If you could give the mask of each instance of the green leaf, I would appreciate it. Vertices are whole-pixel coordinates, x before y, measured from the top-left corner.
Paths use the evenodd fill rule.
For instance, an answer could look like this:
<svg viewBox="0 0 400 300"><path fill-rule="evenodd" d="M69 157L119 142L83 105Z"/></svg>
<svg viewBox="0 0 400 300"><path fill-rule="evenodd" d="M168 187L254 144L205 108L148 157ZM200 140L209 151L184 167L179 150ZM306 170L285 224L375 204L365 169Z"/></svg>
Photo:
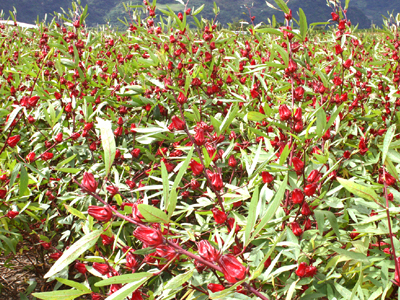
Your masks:
<svg viewBox="0 0 400 300"><path fill-rule="evenodd" d="M326 123L326 115L324 110L321 106L321 108L317 110L316 117L317 117L316 126L316 133L318 137L322 137L321 136L326 133L324 131Z"/></svg>
<svg viewBox="0 0 400 300"><path fill-rule="evenodd" d="M144 204L139 204L137 207L147 222L156 223L168 223L169 221L168 216L161 210L156 207L150 205Z"/></svg>
<svg viewBox="0 0 400 300"><path fill-rule="evenodd" d="M224 133L228 128L231 124L235 117L237 117L237 114L239 110L240 109L238 105L235 105L230 107L228 112L226 116L220 126L219 131L222 133Z"/></svg>
<svg viewBox="0 0 400 300"><path fill-rule="evenodd" d="M253 111L249 111L247 115L247 119L251 121L257 121L255 122L261 121L267 118L267 116L266 115L259 112Z"/></svg>
<svg viewBox="0 0 400 300"><path fill-rule="evenodd" d="M167 289L173 290L179 287L180 287L186 282L193 276L194 269L191 269L185 273L181 274L178 275L169 280L165 286L164 286L163 290L169 290Z"/></svg>
<svg viewBox="0 0 400 300"><path fill-rule="evenodd" d="M21 167L22 167L22 164L21 163L17 163L13 169L11 173L10 179L9 186L12 187L16 179Z"/></svg>
<svg viewBox="0 0 400 300"><path fill-rule="evenodd" d="M62 278L57 278L55 279L65 285L75 288L78 290L82 291L86 293L91 293L91 290L89 289L84 285L75 281L70 280Z"/></svg>
<svg viewBox="0 0 400 300"><path fill-rule="evenodd" d="M106 121L100 118L97 118L98 126L101 130L101 134L102 144L104 152L104 159L106 170L106 177L109 173L112 165L115 158L116 148L115 142L114 135L111 125L111 121Z"/></svg>
<svg viewBox="0 0 400 300"><path fill-rule="evenodd" d="M161 162L161 174L163 185L163 194L164 202L167 203L168 203L168 198L169 184L168 173L164 162L162 160Z"/></svg>
<svg viewBox="0 0 400 300"><path fill-rule="evenodd" d="M13 122L21 109L22 109L22 106L17 106L10 114L7 121L5 126L3 130L1 131L6 132L7 130Z"/></svg>
<svg viewBox="0 0 400 300"><path fill-rule="evenodd" d="M59 168L72 161L77 155L75 154L62 161L57 164L57 168Z"/></svg>
<svg viewBox="0 0 400 300"><path fill-rule="evenodd" d="M336 217L332 212L328 211L324 211L324 213L331 225L331 226L335 233L338 239L340 240L340 235L339 228Z"/></svg>
<svg viewBox="0 0 400 300"><path fill-rule="evenodd" d="M198 14L203 10L205 5L204 4L202 5L198 8L192 13L192 16L194 16Z"/></svg>
<svg viewBox="0 0 400 300"><path fill-rule="evenodd" d="M283 33L279 30L274 28L270 28L266 27L268 28L259 28L255 30L256 32L265 33L275 34L276 35L283 36Z"/></svg>
<svg viewBox="0 0 400 300"><path fill-rule="evenodd" d="M382 153L382 164L384 164L390 145L391 142L394 136L396 130L396 126L394 123L393 125L389 127L385 135L383 144Z"/></svg>
<svg viewBox="0 0 400 300"><path fill-rule="evenodd" d="M247 222L244 235L244 243L247 247L251 232L254 228L258 214L259 213L257 209L259 198L259 186L256 186L256 187L253 193L249 208Z"/></svg>
<svg viewBox="0 0 400 300"><path fill-rule="evenodd" d="M19 196L21 197L25 195L28 189L28 185L29 179L28 174L25 167L23 166L21 166L20 172L19 189Z"/></svg>
<svg viewBox="0 0 400 300"><path fill-rule="evenodd" d="M287 185L287 180L288 176L287 173L278 190L273 199L269 204L264 215L261 220L257 227L255 229L253 234L249 240L248 241L249 244L264 227L274 216L279 206L280 205L285 193Z"/></svg>
<svg viewBox="0 0 400 300"><path fill-rule="evenodd" d="M361 253L354 252L352 251L348 251L340 248L332 247L330 249L335 252L336 252L340 255L348 258L354 260L367 264L369 263L369 260L367 256Z"/></svg>
<svg viewBox="0 0 400 300"><path fill-rule="evenodd" d="M289 9L286 4L283 0L274 0L277 5L281 8L283 12L287 14L289 13Z"/></svg>
<svg viewBox="0 0 400 300"><path fill-rule="evenodd" d="M373 189L360 184L358 184L352 181L341 178L338 177L337 179L342 186L350 192L356 195L365 199L375 201L377 202L379 198L378 196Z"/></svg>
<svg viewBox="0 0 400 300"><path fill-rule="evenodd" d="M48 278L54 275L66 267L75 260L82 254L87 250L96 244L97 240L103 232L103 230L96 230L84 236L76 242L67 250L63 254L55 263L50 269L44 276L44 278Z"/></svg>
<svg viewBox="0 0 400 300"><path fill-rule="evenodd" d="M74 215L81 219L86 220L86 218L84 214L78 210L72 207L65 204L64 205L67 210L68 211L73 215Z"/></svg>
<svg viewBox="0 0 400 300"><path fill-rule="evenodd" d="M347 10L348 9L350 0L346 0L345 3L345 8L343 9Z"/></svg>
<svg viewBox="0 0 400 300"><path fill-rule="evenodd" d="M71 289L67 290L63 290L50 292L34 293L32 295L38 299L47 300L71 300L75 299L80 296L87 294L89 293L78 290Z"/></svg>
<svg viewBox="0 0 400 300"><path fill-rule="evenodd" d="M193 145L191 149L189 152L176 177L172 186L170 194L168 198L168 202L166 202L166 207L168 214L168 220L172 215L175 210L177 201L177 192L176 190L180 183L184 174L186 173L193 154L194 149Z"/></svg>
<svg viewBox="0 0 400 300"><path fill-rule="evenodd" d="M140 280L140 279L153 276L153 274L148 272L143 272L139 273L127 274L116 276L111 277L100 281L94 284L97 287L107 286L113 284L123 284L130 283L134 281Z"/></svg>
<svg viewBox="0 0 400 300"><path fill-rule="evenodd" d="M65 173L69 173L76 174L82 171L82 169L74 168L60 168L55 170L60 171Z"/></svg>
<svg viewBox="0 0 400 300"><path fill-rule="evenodd" d="M307 22L306 16L304 12L301 8L299 8L300 24L300 35L302 38L302 40L306 40L305 39L307 32L308 27Z"/></svg>
<svg viewBox="0 0 400 300"><path fill-rule="evenodd" d="M1 234L0 235L0 239L4 241L10 250L15 254L16 254L16 247L12 241L12 240L8 238Z"/></svg>
<svg viewBox="0 0 400 300"><path fill-rule="evenodd" d="M318 228L320 235L322 235L324 230L324 211L318 210L314 210L314 214L317 222Z"/></svg>

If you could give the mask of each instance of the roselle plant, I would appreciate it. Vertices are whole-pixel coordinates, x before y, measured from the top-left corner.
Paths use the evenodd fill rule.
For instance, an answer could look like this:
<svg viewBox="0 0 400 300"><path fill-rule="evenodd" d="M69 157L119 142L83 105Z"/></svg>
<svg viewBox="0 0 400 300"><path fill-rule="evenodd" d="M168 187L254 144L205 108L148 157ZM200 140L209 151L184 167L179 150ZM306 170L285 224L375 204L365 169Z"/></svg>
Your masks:
<svg viewBox="0 0 400 300"><path fill-rule="evenodd" d="M303 11L294 12L281 0L272 4L285 19L283 27L275 28L252 22L245 34L218 28L218 7L213 21L196 18L202 7L188 7L180 12L160 8L145 0L142 5L126 7L132 17L126 32L117 32L107 27L96 30L85 28L86 9L73 2L74 13L56 16L49 22L37 24L37 28L28 29L1 24L1 101L0 190L1 252L8 260L40 253L32 262L40 263L46 271L35 276L49 280L45 290L30 288L26 291L39 299L375 299L396 299L400 285L399 240L399 126L400 84L398 16L390 15L379 34L360 33L346 17L348 2L326 1L332 9L332 19L324 23L330 28L322 34L309 24Z"/></svg>

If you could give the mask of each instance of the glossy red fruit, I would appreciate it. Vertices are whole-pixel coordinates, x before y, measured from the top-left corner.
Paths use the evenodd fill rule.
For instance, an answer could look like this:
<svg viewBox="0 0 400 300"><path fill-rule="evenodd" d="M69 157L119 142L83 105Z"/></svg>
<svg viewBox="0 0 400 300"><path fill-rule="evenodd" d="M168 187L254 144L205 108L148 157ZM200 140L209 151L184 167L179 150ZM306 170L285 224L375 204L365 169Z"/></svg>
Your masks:
<svg viewBox="0 0 400 300"><path fill-rule="evenodd" d="M236 257L230 254L226 254L221 256L218 262L221 268L223 273L226 280L231 283L235 283L239 281L244 279L246 276L246 268L238 261Z"/></svg>
<svg viewBox="0 0 400 300"><path fill-rule="evenodd" d="M208 240L201 240L197 245L200 256L206 260L212 262L217 262L219 258L220 254L210 243Z"/></svg>
<svg viewBox="0 0 400 300"><path fill-rule="evenodd" d="M90 205L88 209L88 214L98 221L107 222L111 220L112 216L112 212L110 208L108 207L104 207L94 206Z"/></svg>
<svg viewBox="0 0 400 300"><path fill-rule="evenodd" d="M224 223L227 219L227 217L225 213L218 209L219 208L214 207L211 211L212 211L214 218L217 224L220 224Z"/></svg>
<svg viewBox="0 0 400 300"><path fill-rule="evenodd" d="M8 138L7 143L11 148L12 146L12 148L16 146L19 141L20 141L21 137L20 135L14 135L16 136L12 136Z"/></svg>
<svg viewBox="0 0 400 300"><path fill-rule="evenodd" d="M148 246L153 247L155 247L163 243L163 237L160 231L157 229L152 228L144 226L139 226L133 233L134 236Z"/></svg>
<svg viewBox="0 0 400 300"><path fill-rule="evenodd" d="M86 172L83 174L83 178L81 183L84 187L86 189L90 192L95 193L97 189L98 183L95 179L93 174L89 172Z"/></svg>

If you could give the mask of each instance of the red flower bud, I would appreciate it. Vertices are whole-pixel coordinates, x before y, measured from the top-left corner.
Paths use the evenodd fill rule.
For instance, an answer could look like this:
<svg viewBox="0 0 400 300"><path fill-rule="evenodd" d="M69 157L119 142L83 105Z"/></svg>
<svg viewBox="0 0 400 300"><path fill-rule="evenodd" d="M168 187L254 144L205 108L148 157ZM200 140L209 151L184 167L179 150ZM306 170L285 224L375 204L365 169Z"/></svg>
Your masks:
<svg viewBox="0 0 400 300"><path fill-rule="evenodd" d="M185 95L181 92L180 91L178 98L177 97L177 102L182 105L187 102L187 99Z"/></svg>
<svg viewBox="0 0 400 300"><path fill-rule="evenodd" d="M35 159L35 154L34 152L30 152L26 157L26 160L29 162L33 162Z"/></svg>
<svg viewBox="0 0 400 300"><path fill-rule="evenodd" d="M58 133L56 137L53 139L58 143L62 142L63 138L63 133L59 132L61 133Z"/></svg>
<svg viewBox="0 0 400 300"><path fill-rule="evenodd" d="M312 214L311 210L308 204L306 203L308 202L304 202L302 206L301 213L304 216L308 216Z"/></svg>
<svg viewBox="0 0 400 300"><path fill-rule="evenodd" d="M4 199L6 197L7 191L6 189L0 189L0 199Z"/></svg>
<svg viewBox="0 0 400 300"><path fill-rule="evenodd" d="M297 157L293 157L292 162L293 167L296 172L296 173L300 173L302 172L304 168L304 164L302 160L301 160Z"/></svg>
<svg viewBox="0 0 400 300"><path fill-rule="evenodd" d="M300 278L305 277L306 267L307 269L307 264L305 262L301 262L298 267L296 271L295 270L296 275L300 277Z"/></svg>
<svg viewBox="0 0 400 300"><path fill-rule="evenodd" d="M305 186L304 190L304 194L307 196L313 196L315 194L317 186L317 184L311 183L313 184L309 184Z"/></svg>
<svg viewBox="0 0 400 300"><path fill-rule="evenodd" d="M290 225L293 232L295 236L301 236L303 232L303 230L302 230L297 222L292 222Z"/></svg>
<svg viewBox="0 0 400 300"><path fill-rule="evenodd" d="M200 187L200 183L195 179L193 179L195 178L191 179L190 186L192 190L196 190Z"/></svg>
<svg viewBox="0 0 400 300"><path fill-rule="evenodd" d="M211 181L211 182L214 188L218 191L222 190L222 189L224 185L222 178L222 175L219 173L214 173L210 176L209 174Z"/></svg>
<svg viewBox="0 0 400 300"><path fill-rule="evenodd" d="M28 103L30 107L34 107L36 106L38 101L41 98L38 96L35 96L31 97L28 101Z"/></svg>
<svg viewBox="0 0 400 300"><path fill-rule="evenodd" d="M132 150L131 153L131 154L133 158L138 158L140 154L140 149L138 148L136 148Z"/></svg>
<svg viewBox="0 0 400 300"><path fill-rule="evenodd" d="M305 272L305 277L314 277L312 276L316 275L317 271L317 268L314 266L307 266Z"/></svg>
<svg viewBox="0 0 400 300"><path fill-rule="evenodd" d="M59 259L62 255L62 253L60 252L55 252L57 253L53 253L49 255L49 259L50 257L51 259L55 260Z"/></svg>
<svg viewBox="0 0 400 300"><path fill-rule="evenodd" d="M46 152L41 155L42 160L46 161L52 159L54 156L54 154L50 152Z"/></svg>
<svg viewBox="0 0 400 300"><path fill-rule="evenodd" d="M9 146L13 148L14 147L15 147L20 140L21 139L20 135L14 135L16 136L12 136L8 138L7 143Z"/></svg>
<svg viewBox="0 0 400 300"><path fill-rule="evenodd" d="M94 262L92 266L95 270L99 272L100 274L105 275L108 273L109 273L110 269L109 265L107 264Z"/></svg>
<svg viewBox="0 0 400 300"><path fill-rule="evenodd" d="M87 272L86 265L84 263L76 262L75 264L75 268L79 273L84 274Z"/></svg>
<svg viewBox="0 0 400 300"><path fill-rule="evenodd" d="M297 63L292 59L290 59L288 65L288 69L289 73L292 73L296 72L297 68Z"/></svg>
<svg viewBox="0 0 400 300"><path fill-rule="evenodd" d="M115 196L114 195L119 193L119 188L114 186L107 186L106 189L111 195L111 196Z"/></svg>
<svg viewBox="0 0 400 300"><path fill-rule="evenodd" d="M263 171L261 175L262 175L263 182L266 183L271 183L274 179L274 178L269 172Z"/></svg>
<svg viewBox="0 0 400 300"><path fill-rule="evenodd" d="M286 105L280 105L279 108L279 112L280 118L282 121L287 120L291 117L291 113L289 109Z"/></svg>
<svg viewBox="0 0 400 300"><path fill-rule="evenodd" d="M196 145L201 146L205 143L205 141L204 130L200 128L196 131L195 137L194 135L194 138Z"/></svg>
<svg viewBox="0 0 400 300"><path fill-rule="evenodd" d="M189 165L190 165L192 171L194 176L200 175L203 171L203 165L192 159Z"/></svg>
<svg viewBox="0 0 400 300"><path fill-rule="evenodd" d="M307 181L311 183L318 181L321 177L321 175L319 171L317 170L312 170L308 177L307 176Z"/></svg>
<svg viewBox="0 0 400 300"><path fill-rule="evenodd" d="M107 222L112 218L112 212L110 208L108 207L104 207L94 206L90 205L88 209L88 214L98 221Z"/></svg>
<svg viewBox="0 0 400 300"><path fill-rule="evenodd" d="M212 211L214 218L217 224L221 224L225 222L227 218L226 214L217 208L215 207L210 211Z"/></svg>
<svg viewBox="0 0 400 300"><path fill-rule="evenodd" d="M172 116L171 120L172 122L172 123L177 130L181 130L185 129L185 122L176 116Z"/></svg>
<svg viewBox="0 0 400 300"><path fill-rule="evenodd" d="M221 267L221 268L226 280L231 283L235 283L239 281L244 279L246 276L246 269L236 258L236 257L230 254L226 254L221 256L218 263Z"/></svg>
<svg viewBox="0 0 400 300"><path fill-rule="evenodd" d="M40 240L39 242L43 248L47 250L51 248L51 243Z"/></svg>
<svg viewBox="0 0 400 300"><path fill-rule="evenodd" d="M300 107L296 109L294 116L294 120L298 122L302 121L302 110Z"/></svg>
<svg viewBox="0 0 400 300"><path fill-rule="evenodd" d="M12 219L19 215L19 212L17 211L8 211L6 215L9 219Z"/></svg>
<svg viewBox="0 0 400 300"><path fill-rule="evenodd" d="M334 21L338 22L339 20L339 15L333 12L331 12L331 14L333 21Z"/></svg>
<svg viewBox="0 0 400 300"><path fill-rule="evenodd" d="M233 168L235 168L237 164L237 161L233 155L231 155L228 161L228 165Z"/></svg>
<svg viewBox="0 0 400 300"><path fill-rule="evenodd" d="M83 178L81 184L90 192L95 193L98 185L98 183L95 179L93 175L94 174L88 173L90 172L86 172L83 174Z"/></svg>
<svg viewBox="0 0 400 300"><path fill-rule="evenodd" d="M228 218L227 223L228 221L228 228L230 232L232 230L235 223L235 219L233 218ZM235 231L236 234L240 229L239 225L236 224Z"/></svg>
<svg viewBox="0 0 400 300"><path fill-rule="evenodd" d="M335 47L335 49L336 55L340 55L343 51L343 50L340 44L336 44Z"/></svg>
<svg viewBox="0 0 400 300"><path fill-rule="evenodd" d="M139 226L133 233L134 236L148 246L153 247L155 247L163 243L163 237L160 231L156 229L144 226Z"/></svg>
<svg viewBox="0 0 400 300"><path fill-rule="evenodd" d="M220 254L210 243L208 240L201 240L197 245L198 247L198 251L201 257L205 259L206 260L213 262L217 262L219 258Z"/></svg>
<svg viewBox="0 0 400 300"><path fill-rule="evenodd" d="M168 260L172 260L176 255L177 254L175 250L171 247L167 245L158 245L156 248L156 256L164 258Z"/></svg>
<svg viewBox="0 0 400 300"><path fill-rule="evenodd" d="M113 244L114 242L114 237L110 237L106 235L102 235L104 234L100 235L102 239L102 244L106 246L107 245Z"/></svg>
<svg viewBox="0 0 400 300"><path fill-rule="evenodd" d="M304 195L302 191L299 189L295 189L294 191L293 189L292 196L292 202L295 204L300 204L302 203L304 199Z"/></svg>
<svg viewBox="0 0 400 300"><path fill-rule="evenodd" d="M207 288L213 293L215 293L221 291L225 289L221 284L215 284L211 283L207 285Z"/></svg>

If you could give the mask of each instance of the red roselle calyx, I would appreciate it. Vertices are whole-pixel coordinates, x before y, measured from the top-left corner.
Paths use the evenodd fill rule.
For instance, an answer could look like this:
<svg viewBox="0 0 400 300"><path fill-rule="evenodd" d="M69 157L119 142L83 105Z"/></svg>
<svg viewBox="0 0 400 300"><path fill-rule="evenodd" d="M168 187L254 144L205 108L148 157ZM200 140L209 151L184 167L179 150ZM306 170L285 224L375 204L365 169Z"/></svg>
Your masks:
<svg viewBox="0 0 400 300"><path fill-rule="evenodd" d="M11 148L12 146L12 148L16 146L19 141L20 141L21 137L20 135L14 135L16 136L12 136L8 138L7 143Z"/></svg>
<svg viewBox="0 0 400 300"><path fill-rule="evenodd" d="M302 203L304 199L304 195L302 191L299 189L295 189L294 191L293 189L292 196L292 200L293 204L300 204Z"/></svg>
<svg viewBox="0 0 400 300"><path fill-rule="evenodd" d="M189 165L190 165L192 171L194 176L200 175L203 171L203 165L192 159Z"/></svg>
<svg viewBox="0 0 400 300"><path fill-rule="evenodd" d="M211 211L212 211L214 218L217 224L221 224L225 222L227 218L226 214L218 209L219 208L214 207Z"/></svg>
<svg viewBox="0 0 400 300"><path fill-rule="evenodd" d="M302 160L301 160L297 157L293 157L292 162L293 167L296 172L296 173L301 174L301 172L302 172L304 168L304 164Z"/></svg>
<svg viewBox="0 0 400 300"><path fill-rule="evenodd" d="M225 289L221 284L217 284L211 283L207 285L207 288L213 293L215 293L221 291Z"/></svg>
<svg viewBox="0 0 400 300"><path fill-rule="evenodd" d="M274 178L269 172L263 171L261 175L262 175L263 182L266 183L271 183L274 179Z"/></svg>
<svg viewBox="0 0 400 300"><path fill-rule="evenodd" d="M230 254L225 254L227 255L222 255L219 260L218 263L221 267L223 273L226 280L231 283L235 283L241 280L243 280L246 276L246 268L238 261L236 257Z"/></svg>
<svg viewBox="0 0 400 300"><path fill-rule="evenodd" d="M202 257L206 260L213 262L217 262L219 258L220 254L210 243L208 240L201 240L197 245L200 256Z"/></svg>
<svg viewBox="0 0 400 300"><path fill-rule="evenodd" d="M82 182L82 186L83 186L90 192L95 193L97 189L98 183L95 179L93 174L89 173L90 172L85 172L83 176Z"/></svg>
<svg viewBox="0 0 400 300"><path fill-rule="evenodd" d="M90 205L88 209L88 214L98 221L107 222L112 218L112 212L110 208L108 207L104 207L94 206Z"/></svg>
<svg viewBox="0 0 400 300"><path fill-rule="evenodd" d="M185 122L178 117L176 116L172 116L171 120L173 125L177 130L181 130L185 129Z"/></svg>
<svg viewBox="0 0 400 300"><path fill-rule="evenodd" d="M152 228L144 226L139 226L133 233L134 236L141 241L146 245L151 247L155 247L163 243L163 237L160 231L157 229Z"/></svg>
<svg viewBox="0 0 400 300"><path fill-rule="evenodd" d="M279 108L279 112L280 118L282 121L287 120L291 117L291 113L289 109L286 105L280 105Z"/></svg>

